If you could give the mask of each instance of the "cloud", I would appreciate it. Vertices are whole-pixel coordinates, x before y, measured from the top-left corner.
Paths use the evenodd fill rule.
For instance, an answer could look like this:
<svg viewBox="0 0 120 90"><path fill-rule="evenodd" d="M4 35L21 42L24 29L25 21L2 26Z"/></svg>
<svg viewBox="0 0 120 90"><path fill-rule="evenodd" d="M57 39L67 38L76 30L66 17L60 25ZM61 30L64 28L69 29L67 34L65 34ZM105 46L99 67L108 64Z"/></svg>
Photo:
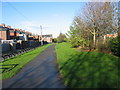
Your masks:
<svg viewBox="0 0 120 90"><path fill-rule="evenodd" d="M49 21L34 22L36 21L27 22L29 21L22 21L20 25L22 25L20 27L26 31L28 31L35 34L39 34L40 36L41 32L40 25L42 25L42 34L51 34L54 36L52 37L57 37L59 34L61 32L65 34L69 29L70 23L70 21L66 20L62 21L64 20L58 20L54 21L54 19L52 22L48 20Z"/></svg>
<svg viewBox="0 0 120 90"><path fill-rule="evenodd" d="M48 30L53 27L52 25L48 24L42 23L31 21L32 22L24 21L22 22L21 23L21 28L26 30L27 31L28 31L35 34L40 34L41 29L40 26L42 26L42 30ZM47 35L47 32L46 33Z"/></svg>

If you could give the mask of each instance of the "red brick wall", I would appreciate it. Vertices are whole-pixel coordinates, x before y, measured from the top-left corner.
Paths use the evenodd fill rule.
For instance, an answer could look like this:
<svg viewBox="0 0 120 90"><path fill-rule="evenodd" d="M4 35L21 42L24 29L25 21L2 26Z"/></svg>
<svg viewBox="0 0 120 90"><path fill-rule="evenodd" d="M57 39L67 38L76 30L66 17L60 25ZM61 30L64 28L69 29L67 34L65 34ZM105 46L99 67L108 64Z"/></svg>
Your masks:
<svg viewBox="0 0 120 90"><path fill-rule="evenodd" d="M7 39L7 35L6 31L0 31L0 37L2 40L6 40Z"/></svg>
<svg viewBox="0 0 120 90"><path fill-rule="evenodd" d="M12 32L11 31L10 36L14 36L14 32Z"/></svg>
<svg viewBox="0 0 120 90"><path fill-rule="evenodd" d="M17 33L16 36L19 36L19 33Z"/></svg>
<svg viewBox="0 0 120 90"><path fill-rule="evenodd" d="M2 39L2 32L0 30L0 39Z"/></svg>

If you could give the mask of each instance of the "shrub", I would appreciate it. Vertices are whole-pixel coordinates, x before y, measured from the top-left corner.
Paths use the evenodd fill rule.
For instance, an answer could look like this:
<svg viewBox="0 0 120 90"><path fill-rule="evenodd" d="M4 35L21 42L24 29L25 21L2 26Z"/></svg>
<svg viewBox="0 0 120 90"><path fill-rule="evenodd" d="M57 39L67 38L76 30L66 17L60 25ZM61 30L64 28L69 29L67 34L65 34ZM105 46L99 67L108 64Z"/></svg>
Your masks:
<svg viewBox="0 0 120 90"><path fill-rule="evenodd" d="M65 34L62 33L61 32L57 38L57 42L60 43L67 41L65 40L66 38Z"/></svg>
<svg viewBox="0 0 120 90"><path fill-rule="evenodd" d="M116 55L120 57L120 43L119 39L120 41L120 36L119 36L115 38L114 37L111 41L110 39L109 45L110 49L114 55Z"/></svg>
<svg viewBox="0 0 120 90"><path fill-rule="evenodd" d="M71 46L71 47L75 48L80 46L84 48L86 46L88 46L88 41L82 38L78 37L75 37L71 38L67 41L70 42Z"/></svg>
<svg viewBox="0 0 120 90"><path fill-rule="evenodd" d="M96 45L96 49L100 52L109 52L110 51L109 44L109 40L111 39L107 38L104 42L102 39L99 39Z"/></svg>

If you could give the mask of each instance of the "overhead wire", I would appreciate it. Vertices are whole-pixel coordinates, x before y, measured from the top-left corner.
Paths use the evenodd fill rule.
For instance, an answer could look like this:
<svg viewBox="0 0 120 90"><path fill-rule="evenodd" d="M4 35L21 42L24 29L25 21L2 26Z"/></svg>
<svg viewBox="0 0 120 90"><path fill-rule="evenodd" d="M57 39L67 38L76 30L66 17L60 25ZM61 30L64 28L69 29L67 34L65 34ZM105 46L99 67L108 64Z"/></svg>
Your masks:
<svg viewBox="0 0 120 90"><path fill-rule="evenodd" d="M31 21L27 18L29 17L27 17L17 9L10 3L9 2L5 2L10 6L18 13L22 16L28 21Z"/></svg>
<svg viewBox="0 0 120 90"><path fill-rule="evenodd" d="M30 19L21 12L14 6L9 2L5 2L10 6L12 7L10 8L12 8L23 17L25 18L23 19L25 19L29 22L31 22ZM28 26L27 24L26 29Z"/></svg>

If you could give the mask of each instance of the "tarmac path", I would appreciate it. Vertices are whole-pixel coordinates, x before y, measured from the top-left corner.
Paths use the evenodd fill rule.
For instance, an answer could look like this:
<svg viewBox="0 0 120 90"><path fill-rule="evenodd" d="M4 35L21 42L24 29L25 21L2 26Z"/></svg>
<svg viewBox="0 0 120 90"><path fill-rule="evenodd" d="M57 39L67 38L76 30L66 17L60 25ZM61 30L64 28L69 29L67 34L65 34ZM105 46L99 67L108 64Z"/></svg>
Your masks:
<svg viewBox="0 0 120 90"><path fill-rule="evenodd" d="M62 79L61 80L60 76L57 66L55 48L55 44L52 45L47 48L39 55L32 61L23 67L24 68L20 70L14 77L10 78L7 79L2 81L2 88L65 88L65 84L64 86Z"/></svg>

